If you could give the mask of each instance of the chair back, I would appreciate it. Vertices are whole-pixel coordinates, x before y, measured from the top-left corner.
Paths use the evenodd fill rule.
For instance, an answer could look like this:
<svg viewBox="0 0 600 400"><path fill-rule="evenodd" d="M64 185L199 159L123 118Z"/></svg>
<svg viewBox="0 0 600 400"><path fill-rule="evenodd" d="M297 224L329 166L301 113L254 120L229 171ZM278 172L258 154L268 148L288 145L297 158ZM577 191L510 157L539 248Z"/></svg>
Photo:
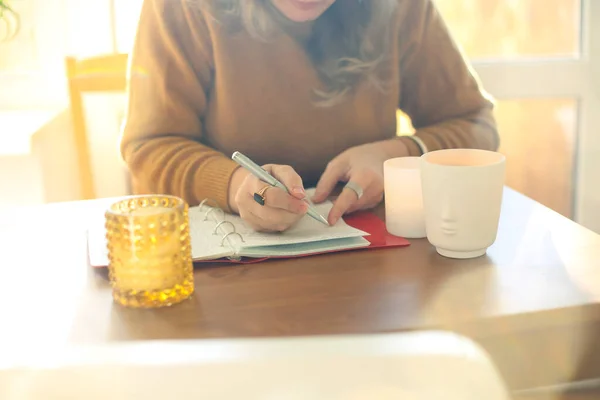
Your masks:
<svg viewBox="0 0 600 400"><path fill-rule="evenodd" d="M96 198L89 146L89 140L84 116L83 93L116 92L125 92L127 85L128 54L114 54L82 59L71 57L66 57L66 71L68 83L70 106L73 126L74 140L77 157L77 163L79 174L79 185L82 199L91 199Z"/></svg>

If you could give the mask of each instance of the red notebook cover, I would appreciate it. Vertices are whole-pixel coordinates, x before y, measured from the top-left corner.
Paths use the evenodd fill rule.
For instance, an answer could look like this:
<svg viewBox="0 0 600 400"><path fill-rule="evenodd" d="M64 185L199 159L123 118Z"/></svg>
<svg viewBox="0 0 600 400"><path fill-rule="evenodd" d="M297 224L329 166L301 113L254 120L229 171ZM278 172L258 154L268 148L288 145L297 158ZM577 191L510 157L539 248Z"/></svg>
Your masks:
<svg viewBox="0 0 600 400"><path fill-rule="evenodd" d="M337 250L326 252L331 253L353 251L362 251L374 249L385 248L402 247L409 246L410 242L404 238L395 236L389 233L386 228L385 222L383 221L373 213L368 211L361 211L344 217L344 221L349 225L355 228L369 233L371 235L363 237L370 242L369 246L363 247ZM221 259L213 260L196 261L195 264L222 263L227 263L248 264L260 262L270 259L300 258L313 256L325 253L311 253L306 255L277 257L253 258L244 257L240 260Z"/></svg>

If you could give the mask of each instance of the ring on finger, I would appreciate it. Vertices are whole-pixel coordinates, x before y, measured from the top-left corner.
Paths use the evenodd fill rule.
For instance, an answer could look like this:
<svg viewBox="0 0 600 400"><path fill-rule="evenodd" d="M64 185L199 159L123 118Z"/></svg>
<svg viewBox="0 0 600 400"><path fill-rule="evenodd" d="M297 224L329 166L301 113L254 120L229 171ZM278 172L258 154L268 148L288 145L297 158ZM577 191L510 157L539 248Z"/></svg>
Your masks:
<svg viewBox="0 0 600 400"><path fill-rule="evenodd" d="M358 200L359 198L360 200L363 195L364 191L361 186L354 182L350 181L345 185L345 188L349 189L353 191L354 191L357 196Z"/></svg>
<svg viewBox="0 0 600 400"><path fill-rule="evenodd" d="M273 186L267 185L266 185L257 192L252 195L254 199L259 205L264 206L266 201L266 199L265 194L268 189L272 187Z"/></svg>

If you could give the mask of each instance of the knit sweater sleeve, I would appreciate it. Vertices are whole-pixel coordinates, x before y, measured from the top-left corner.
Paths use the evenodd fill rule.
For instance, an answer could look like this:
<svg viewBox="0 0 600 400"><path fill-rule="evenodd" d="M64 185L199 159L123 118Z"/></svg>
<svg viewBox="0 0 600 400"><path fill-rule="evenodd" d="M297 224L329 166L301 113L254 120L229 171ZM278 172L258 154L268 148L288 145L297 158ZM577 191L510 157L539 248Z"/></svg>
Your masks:
<svg viewBox="0 0 600 400"><path fill-rule="evenodd" d="M427 147L428 151L452 148L474 148L492 150L498 150L499 138L493 113L493 100L481 89L477 78L457 45L453 40L440 14L432 0L414 0L403 4L409 4L400 15L399 41L401 92L399 108L411 118L415 130L415 134ZM409 148L410 155L416 156L421 154L420 148L410 137L400 137Z"/></svg>
<svg viewBox="0 0 600 400"><path fill-rule="evenodd" d="M130 58L128 85L128 108L121 140L121 153L130 171L136 192L169 194L181 197L192 206L207 198L214 199L223 209L228 210L228 190L230 178L237 166L229 157L203 144L203 118L207 104L207 93L211 84L213 65L209 31L200 10L193 8L195 3L187 0L144 0L141 11L135 43Z"/></svg>

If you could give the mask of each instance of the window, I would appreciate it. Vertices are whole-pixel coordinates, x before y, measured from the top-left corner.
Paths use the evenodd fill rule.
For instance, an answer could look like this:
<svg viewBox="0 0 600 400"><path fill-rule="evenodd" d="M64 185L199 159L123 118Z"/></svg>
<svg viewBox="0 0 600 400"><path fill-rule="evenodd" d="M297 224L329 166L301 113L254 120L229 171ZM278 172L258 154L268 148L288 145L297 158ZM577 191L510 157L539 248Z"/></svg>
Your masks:
<svg viewBox="0 0 600 400"><path fill-rule="evenodd" d="M474 60L493 59L504 61L522 58L538 58L579 57L581 48L581 0L434 0L450 28L456 40L463 46L467 56Z"/></svg>
<svg viewBox="0 0 600 400"><path fill-rule="evenodd" d="M0 57L0 71L5 73L23 71L30 71L38 68L39 62L35 49L35 32L32 18L26 18L21 20L21 27L18 35L12 36L15 30L14 25L14 19L10 18L8 23L0 23L0 39L10 37L14 39L1 43L2 57ZM34 2L19 1L14 3L13 7L19 15L23 15L28 16L35 15ZM8 24L11 25L10 29Z"/></svg>
<svg viewBox="0 0 600 400"><path fill-rule="evenodd" d="M133 45L137 27L137 22L143 1L141 0L129 0L125 1L116 1L114 4L115 26L115 36L116 46L119 52L124 53L128 53Z"/></svg>
<svg viewBox="0 0 600 400"><path fill-rule="evenodd" d="M7 108L34 105L41 103L49 103L53 90L49 77L57 73L57 63L50 54L54 49L58 54L62 54L63 33L60 24L53 26L52 20L60 20L60 7L52 7L51 2L46 2L39 0L11 0L11 6L20 14L21 30L12 40L0 43L0 88L0 105ZM58 0L56 4L61 4Z"/></svg>
<svg viewBox="0 0 600 400"><path fill-rule="evenodd" d="M578 88L564 88L565 82L583 79L581 67L588 51L583 29L588 21L584 20L584 8L581 0L435 0L455 37L480 73L485 86L497 99L497 116L501 139L500 151L507 155L507 181L508 185L570 218L578 217L576 172L579 139L584 133L578 130L579 110L585 93ZM566 65L574 66L567 72Z"/></svg>
<svg viewBox="0 0 600 400"><path fill-rule="evenodd" d="M594 175L600 171L600 37L600 2L593 0L435 0L452 33L474 65L484 86L497 100L496 114L501 136L501 150L507 157L507 185L595 231L600 232L600 188L594 181Z"/></svg>

